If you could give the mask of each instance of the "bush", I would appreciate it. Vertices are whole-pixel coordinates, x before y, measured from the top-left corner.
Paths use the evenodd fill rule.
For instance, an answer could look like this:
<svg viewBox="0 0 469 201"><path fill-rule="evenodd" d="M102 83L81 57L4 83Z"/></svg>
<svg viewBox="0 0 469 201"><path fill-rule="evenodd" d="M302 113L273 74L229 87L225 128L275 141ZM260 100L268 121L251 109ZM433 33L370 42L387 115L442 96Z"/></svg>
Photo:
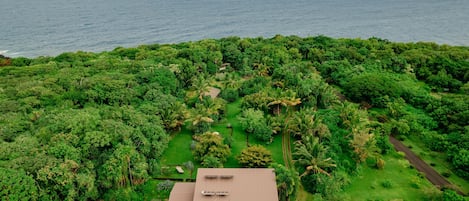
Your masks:
<svg viewBox="0 0 469 201"><path fill-rule="evenodd" d="M465 201L466 199L462 196L456 193L454 190L447 189L445 190L444 190L442 198L443 201Z"/></svg>
<svg viewBox="0 0 469 201"><path fill-rule="evenodd" d="M383 159L379 158L376 160L376 167L379 169L384 169L385 163L385 161Z"/></svg>
<svg viewBox="0 0 469 201"><path fill-rule="evenodd" d="M384 180L386 181L381 182L381 186L387 189L391 189L393 187L393 183L389 180Z"/></svg>
<svg viewBox="0 0 469 201"><path fill-rule="evenodd" d="M425 173L421 172L418 172L417 174L420 178L424 179L426 177ZM412 165L412 167L413 167L413 166Z"/></svg>
<svg viewBox="0 0 469 201"><path fill-rule="evenodd" d="M171 175L171 168L167 166L164 166L163 168L162 166L160 170L162 175L167 176Z"/></svg>
<svg viewBox="0 0 469 201"><path fill-rule="evenodd" d="M398 151L397 154L400 158L405 158L406 154L404 152Z"/></svg>
<svg viewBox="0 0 469 201"><path fill-rule="evenodd" d="M449 172L442 172L442 174L441 175L447 178L449 178L452 174Z"/></svg>
<svg viewBox="0 0 469 201"><path fill-rule="evenodd" d="M418 181L412 181L412 183L410 185L411 187L416 189L420 189L420 185Z"/></svg>
<svg viewBox="0 0 469 201"><path fill-rule="evenodd" d="M158 183L157 188L158 191L168 192L171 191L174 185L174 182L173 182L169 180L165 180L165 181Z"/></svg>

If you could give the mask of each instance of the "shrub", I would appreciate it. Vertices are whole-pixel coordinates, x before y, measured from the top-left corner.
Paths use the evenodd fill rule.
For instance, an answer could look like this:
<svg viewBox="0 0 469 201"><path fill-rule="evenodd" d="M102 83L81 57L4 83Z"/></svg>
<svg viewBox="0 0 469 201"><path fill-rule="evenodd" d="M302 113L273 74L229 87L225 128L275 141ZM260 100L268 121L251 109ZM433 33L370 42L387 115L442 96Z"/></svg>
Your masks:
<svg viewBox="0 0 469 201"><path fill-rule="evenodd" d="M418 172L417 174L420 178L424 179L426 177L425 173L421 172ZM413 167L413 166L412 165L412 167Z"/></svg>
<svg viewBox="0 0 469 201"><path fill-rule="evenodd" d="M445 190L444 190L442 198L443 201L465 201L465 198L462 196L456 193L454 190L447 189Z"/></svg>
<svg viewBox="0 0 469 201"><path fill-rule="evenodd" d="M420 189L420 185L419 182L415 181L413 181L410 185L411 187L416 189Z"/></svg>
<svg viewBox="0 0 469 201"><path fill-rule="evenodd" d="M452 174L449 172L442 172L441 175L447 178L449 178Z"/></svg>
<svg viewBox="0 0 469 201"><path fill-rule="evenodd" d="M400 151L397 152L397 153L400 158L405 158L405 153Z"/></svg>
<svg viewBox="0 0 469 201"><path fill-rule="evenodd" d="M171 191L172 187L173 189L174 184L175 183L169 180L165 180L165 181L158 183L157 188L158 191L162 191L167 192Z"/></svg>
<svg viewBox="0 0 469 201"><path fill-rule="evenodd" d="M386 181L381 182L381 186L385 188L390 189L393 187L393 183L389 180L384 180Z"/></svg>
<svg viewBox="0 0 469 201"><path fill-rule="evenodd" d="M160 172L161 170L161 174L165 176L169 176L171 173L171 168L167 166L163 166L165 167L161 167Z"/></svg>
<svg viewBox="0 0 469 201"><path fill-rule="evenodd" d="M384 169L385 163L385 161L383 159L379 158L376 160L376 167L379 169Z"/></svg>
<svg viewBox="0 0 469 201"><path fill-rule="evenodd" d="M233 137L229 136L228 136L224 138L224 144L228 145L230 148L233 143L234 142Z"/></svg>

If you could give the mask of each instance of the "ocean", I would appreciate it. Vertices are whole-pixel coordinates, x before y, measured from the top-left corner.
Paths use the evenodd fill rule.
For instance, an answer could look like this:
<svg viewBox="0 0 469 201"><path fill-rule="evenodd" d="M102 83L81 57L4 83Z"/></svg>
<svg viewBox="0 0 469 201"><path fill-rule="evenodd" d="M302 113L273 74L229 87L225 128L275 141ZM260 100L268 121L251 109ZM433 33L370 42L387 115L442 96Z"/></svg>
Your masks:
<svg viewBox="0 0 469 201"><path fill-rule="evenodd" d="M88 51L97 52L111 50L117 47L134 47L142 44L165 43L173 43L231 36L250 37L271 37L277 34L287 35L310 36L324 35L336 38L362 38L377 37L398 42L408 42L427 41L443 44L469 46L469 1L465 0L259 0L0 0L0 54L12 57L20 57L54 56L63 52Z"/></svg>

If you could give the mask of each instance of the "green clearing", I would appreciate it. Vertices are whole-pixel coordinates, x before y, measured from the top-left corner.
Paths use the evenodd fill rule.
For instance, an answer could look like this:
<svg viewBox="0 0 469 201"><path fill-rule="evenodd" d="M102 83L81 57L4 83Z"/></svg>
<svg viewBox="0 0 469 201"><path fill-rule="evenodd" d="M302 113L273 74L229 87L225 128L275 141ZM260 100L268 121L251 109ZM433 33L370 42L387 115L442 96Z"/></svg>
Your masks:
<svg viewBox="0 0 469 201"><path fill-rule="evenodd" d="M243 149L246 148L246 134L242 129L237 119L237 117L241 111L240 104L241 106L241 100L227 104L227 111L226 118L220 122L212 126L212 130L220 133L225 138L230 136L231 132L227 125L228 123L232 125L233 132L231 148L232 153L224 165L227 168L236 168L240 167L235 157L240 154ZM173 167L177 165L182 165L182 163L189 161L194 161L190 147L192 140L192 132L184 128L178 133L174 134L168 146L161 159L160 164L163 166ZM248 138L251 145L258 144L262 145L272 152L274 162L283 164L282 145L282 140L281 135L275 135L272 143L269 144L259 141L253 137ZM175 170L171 169L172 173L173 174L166 176L170 178L188 178L190 175L186 172L183 174L177 174Z"/></svg>
<svg viewBox="0 0 469 201"><path fill-rule="evenodd" d="M429 195L437 190L430 182L422 177L417 170L411 168L408 161L401 156L395 154L389 154L383 157L385 161L385 166L383 170L380 170L363 165L359 174L352 178L351 184L345 188L343 192L341 192L341 197L351 200L427 200Z"/></svg>
<svg viewBox="0 0 469 201"><path fill-rule="evenodd" d="M451 165L447 162L445 154L433 151L426 147L424 145L415 135L410 137L401 142L413 150L413 152L417 155L428 164L429 164L439 173L443 175L450 173L450 176L445 178L451 183L465 194L469 194L469 181L457 176L451 169Z"/></svg>
<svg viewBox="0 0 469 201"><path fill-rule="evenodd" d="M185 171L184 174L179 174L175 169L175 165L181 165L186 162L190 161L194 161L192 153L190 147L192 140L192 135L190 131L184 128L178 133L173 135L171 140L160 161L161 167L170 167L169 174L160 177L168 178L183 179L190 178L190 171ZM193 178L195 178L196 172L194 169ZM198 166L195 162L193 166Z"/></svg>

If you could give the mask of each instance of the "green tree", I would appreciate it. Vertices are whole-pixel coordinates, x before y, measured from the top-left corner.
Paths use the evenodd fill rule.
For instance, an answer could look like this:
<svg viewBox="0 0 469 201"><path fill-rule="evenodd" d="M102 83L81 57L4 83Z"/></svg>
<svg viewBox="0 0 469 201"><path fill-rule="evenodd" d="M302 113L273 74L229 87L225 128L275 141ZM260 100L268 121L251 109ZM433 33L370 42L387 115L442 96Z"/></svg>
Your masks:
<svg viewBox="0 0 469 201"><path fill-rule="evenodd" d="M304 108L294 113L290 121L284 126L288 127L287 130L291 135L298 137L305 135L315 136L319 138L320 141L325 138L329 138L331 135L329 128L323 122L321 118L319 118L315 111L311 109Z"/></svg>
<svg viewBox="0 0 469 201"><path fill-rule="evenodd" d="M199 162L203 162L208 156L215 158L222 164L226 162L227 158L231 153L230 149L227 145L223 144L223 138L219 135L220 134L207 132L203 134L196 136L196 140L198 141L195 148L193 152L194 158L195 160Z"/></svg>
<svg viewBox="0 0 469 201"><path fill-rule="evenodd" d="M34 179L21 170L17 170L2 168L0 166L0 197L4 200L19 200L23 201L30 200L38 200L38 190Z"/></svg>
<svg viewBox="0 0 469 201"><path fill-rule="evenodd" d="M210 155L208 155L204 157L201 163L202 167L209 168L221 168L223 167L223 163L217 157Z"/></svg>
<svg viewBox="0 0 469 201"><path fill-rule="evenodd" d="M457 151L456 152L452 159L452 163L456 170L458 174L459 175L465 178L469 178L469 150L464 148Z"/></svg>
<svg viewBox="0 0 469 201"><path fill-rule="evenodd" d="M141 184L145 182L148 177L148 165L142 155L136 151L135 147L130 145L126 145L118 144L114 151L104 163L99 173L101 176L100 180L102 185L107 188L116 187L114 188L124 187Z"/></svg>
<svg viewBox="0 0 469 201"><path fill-rule="evenodd" d="M188 92L188 97L191 98L197 97L200 101L202 100L204 96L208 96L208 95L210 91L210 87L213 83L213 80L210 78L206 78L202 76L197 76L199 77L194 77L192 80L192 86L191 88L192 90Z"/></svg>
<svg viewBox="0 0 469 201"><path fill-rule="evenodd" d="M369 103L374 106L380 107L384 107L388 101L401 96L402 92L402 88L397 82L397 81L387 74L373 73L365 73L352 77L343 87L348 97L349 97L354 101L359 102L363 101Z"/></svg>
<svg viewBox="0 0 469 201"><path fill-rule="evenodd" d="M276 176L276 180L279 198L280 201L284 201L295 200L300 184L299 176L297 172L292 169L289 169L282 165L280 164L274 163L269 166L272 168L274 168Z"/></svg>
<svg viewBox="0 0 469 201"><path fill-rule="evenodd" d="M249 135L252 134L259 139L260 139L266 142L270 141L272 137L272 130L267 123L267 119L264 117L264 113L262 111L249 108L251 109L244 110L242 114L238 118L241 125L241 126L246 133L247 137L246 140L247 146L249 143Z"/></svg>
<svg viewBox="0 0 469 201"><path fill-rule="evenodd" d="M36 181L41 185L41 199L51 199L55 200L58 199L62 200L91 199L96 199L98 196L97 186L95 184L95 177L94 173L90 172L88 167L79 164L72 160L65 160L65 161L42 167L37 173L37 177Z"/></svg>
<svg viewBox="0 0 469 201"><path fill-rule="evenodd" d="M273 161L271 152L267 149L264 147L260 145L254 145L246 148L242 150L242 152L237 157L238 162L240 163L242 167L253 168L264 168L270 165L271 162Z"/></svg>
<svg viewBox="0 0 469 201"><path fill-rule="evenodd" d="M303 172L300 177L310 174L324 174L330 176L331 168L337 167L335 163L330 157L327 157L327 149L324 145L320 143L318 137L308 136L304 136L302 140L295 142L295 150L293 154L295 157L295 163L301 168Z"/></svg>
<svg viewBox="0 0 469 201"><path fill-rule="evenodd" d="M296 93L293 91L289 90L285 92L283 92L283 91L275 93L273 97L271 97L273 100L267 104L268 107L273 106L273 113L276 115L280 115L282 107L286 107L287 113L288 113L291 108L302 103L300 98L296 98Z"/></svg>
<svg viewBox="0 0 469 201"><path fill-rule="evenodd" d="M350 145L353 151L355 161L358 163L364 162L368 157L378 157L379 155L379 151L377 147L376 148L376 143L374 139L374 134L370 133L370 129L366 128L356 128L358 129L353 129L352 133L352 137L350 141Z"/></svg>
<svg viewBox="0 0 469 201"><path fill-rule="evenodd" d="M203 133L209 130L214 120L212 117L213 114L211 110L200 103L197 103L194 108L190 110L190 114L188 119L187 120L191 122L192 122L189 128L195 133L198 134Z"/></svg>

